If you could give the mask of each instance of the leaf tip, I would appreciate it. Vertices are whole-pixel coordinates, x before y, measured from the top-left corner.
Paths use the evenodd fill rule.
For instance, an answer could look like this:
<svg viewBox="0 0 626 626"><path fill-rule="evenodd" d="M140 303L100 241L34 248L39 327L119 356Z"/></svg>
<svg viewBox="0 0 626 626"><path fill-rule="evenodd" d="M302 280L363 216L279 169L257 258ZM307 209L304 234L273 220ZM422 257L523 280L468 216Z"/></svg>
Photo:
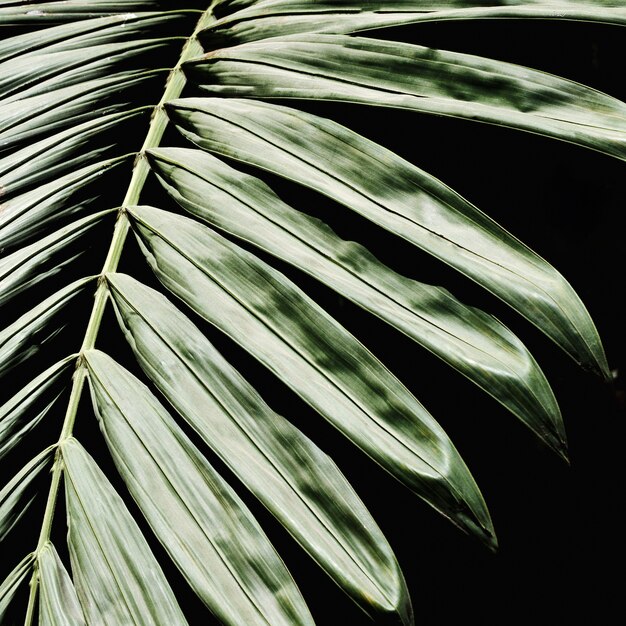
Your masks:
<svg viewBox="0 0 626 626"><path fill-rule="evenodd" d="M555 445L551 446L552 448L563 461L569 466L571 465L569 455L567 440L563 437L555 441Z"/></svg>
<svg viewBox="0 0 626 626"><path fill-rule="evenodd" d="M490 532L484 534L483 543L490 553L495 554L499 551L499 542L497 536L493 530Z"/></svg>
<svg viewBox="0 0 626 626"><path fill-rule="evenodd" d="M535 431L541 441L552 451L569 465L570 465L567 439L563 422L559 412L557 421L556 419L545 426L545 427Z"/></svg>
<svg viewBox="0 0 626 626"><path fill-rule="evenodd" d="M459 512L449 519L467 534L477 539L491 552L496 552L498 547L498 541L492 521L486 506L482 503L483 507L477 511L470 509Z"/></svg>

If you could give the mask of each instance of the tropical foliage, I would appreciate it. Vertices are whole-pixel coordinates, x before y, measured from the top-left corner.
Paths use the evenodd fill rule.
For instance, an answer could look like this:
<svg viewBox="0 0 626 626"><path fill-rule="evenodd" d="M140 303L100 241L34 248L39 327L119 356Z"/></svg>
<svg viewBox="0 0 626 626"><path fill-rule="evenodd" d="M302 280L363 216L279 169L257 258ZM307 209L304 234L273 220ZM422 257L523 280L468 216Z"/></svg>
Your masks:
<svg viewBox="0 0 626 626"><path fill-rule="evenodd" d="M377 142L306 106L325 102L443 116L528 131L626 160L626 103L558 76L500 61L383 39L387 28L422 22L479 19L562 19L626 25L622 0L400 1L224 0L201 6L154 0L32 1L0 0L0 307L0 373L4 381L0 410L0 458L5 468L17 468L0 491L0 539L10 541L15 528L28 524L32 541L0 587L1 623L186 625L188 619L168 581L169 558L212 614L225 625L308 625L314 621L294 580L240 493L245 487L357 605L373 618L414 623L409 592L389 542L320 441L314 441L272 408L273 400L230 364L211 338L225 336L259 362L358 448L459 528L493 548L498 544L488 509L468 467L436 419L354 334L304 291L298 279L309 277L406 335L493 397L557 454L567 459L565 428L549 382L525 345L494 316L462 303L448 291L400 275L360 244L344 239L316 216L312 204L322 197L438 259L501 299L585 368L608 380L610 373L598 333L580 298L559 271L436 177ZM295 206L280 190L280 178L303 189ZM135 239L147 265L127 259ZM82 339L68 348L69 320ZM120 330L106 320L113 311ZM155 556L155 537L165 554Z"/></svg>

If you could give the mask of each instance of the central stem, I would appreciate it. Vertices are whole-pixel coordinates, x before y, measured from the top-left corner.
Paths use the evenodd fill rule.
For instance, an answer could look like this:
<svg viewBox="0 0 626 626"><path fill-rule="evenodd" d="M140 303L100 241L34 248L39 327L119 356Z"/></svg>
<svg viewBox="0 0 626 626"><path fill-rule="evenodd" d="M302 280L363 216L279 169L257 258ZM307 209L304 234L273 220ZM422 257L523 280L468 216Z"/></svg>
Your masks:
<svg viewBox="0 0 626 626"><path fill-rule="evenodd" d="M109 249L99 279L92 310L79 355L77 359L69 401L57 447L52 472L51 483L36 551L36 557L49 539L63 470L61 444L72 435L78 409L86 377L86 370L82 356L84 352L94 348L108 299L108 290L104 276L117 269L130 226L126 208L138 203L142 191L150 169L144 153L151 148L158 147L168 123L168 118L164 107L165 103L180 96L187 81L182 70L183 63L204 52L197 38L198 33L213 21L212 4L201 16L191 37L187 40L177 63L169 74L162 97L154 109L147 135L134 163L131 180L118 215ZM39 583L38 563L35 559L33 575L30 584L30 593L24 626L32 626Z"/></svg>

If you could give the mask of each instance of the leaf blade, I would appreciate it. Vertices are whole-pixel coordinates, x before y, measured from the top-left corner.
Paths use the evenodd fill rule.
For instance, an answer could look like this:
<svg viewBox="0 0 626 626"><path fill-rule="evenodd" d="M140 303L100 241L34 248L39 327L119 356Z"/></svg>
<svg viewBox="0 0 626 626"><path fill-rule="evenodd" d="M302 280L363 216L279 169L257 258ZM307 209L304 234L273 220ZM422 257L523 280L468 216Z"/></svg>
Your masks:
<svg viewBox="0 0 626 626"><path fill-rule="evenodd" d="M398 613L406 624L410 622L411 609L405 584L392 551L363 504L330 458L285 419L271 410L254 390L211 345L190 320L158 293L125 276L109 276L118 317L141 367L179 413L244 484L344 590L368 613Z"/></svg>
<svg viewBox="0 0 626 626"><path fill-rule="evenodd" d="M86 622L76 592L69 575L64 566L53 544L48 542L38 551L40 601L39 602L39 626L85 626Z"/></svg>
<svg viewBox="0 0 626 626"><path fill-rule="evenodd" d="M0 586L0 619L4 619L6 616L11 604L25 580L31 571L35 558L34 552L26 556L11 572Z"/></svg>
<svg viewBox="0 0 626 626"><path fill-rule="evenodd" d="M71 355L56 363L37 376L0 407L0 460L18 444L45 416L63 390L62 377L66 375L71 363L75 363L77 355ZM31 411L36 413L32 419L27 419ZM43 400L43 411L38 408ZM48 400L51 394L52 399Z"/></svg>
<svg viewBox="0 0 626 626"><path fill-rule="evenodd" d="M4 306L14 298L36 284L48 277L59 273L67 263L72 261L84 252L65 254L74 242L78 241L88 232L97 226L108 216L112 215L115 210L111 209L87 216L65 226L29 245L19 249L0 260L0 306Z"/></svg>
<svg viewBox="0 0 626 626"><path fill-rule="evenodd" d="M207 228L190 220L145 207L133 207L130 211L136 225L136 231L155 272L164 285L252 354L349 438L401 481L460 526L490 544L494 541L490 518L480 492L452 443L432 417L396 378L359 342L284 276Z"/></svg>
<svg viewBox="0 0 626 626"><path fill-rule="evenodd" d="M427 3L417 0L390 3L384 0L354 3L349 0L341 3L311 1L295 2L291 0L274 2L270 1L237 6L236 11L224 10L225 2L218 5L220 20L200 33L201 39L209 50L273 37L299 33L314 33L348 34L433 21L503 19L567 20L622 25L626 25L626 11L621 0L602 1L586 0L577 1L513 0L505 3L432 1Z"/></svg>
<svg viewBox="0 0 626 626"><path fill-rule="evenodd" d="M87 277L76 281L56 292L24 314L18 319L0 332L0 378L35 355L64 328L67 323L67 319L59 319L59 314L77 298L81 295L90 283L95 283L95 277Z"/></svg>
<svg viewBox="0 0 626 626"><path fill-rule="evenodd" d="M221 622L235 626L242 623L264 625L312 624L312 619L289 574L251 513L230 487L219 476L149 390L131 374L102 352L92 351L86 354L93 397L107 442L118 467L132 494L157 535L196 592Z"/></svg>
<svg viewBox="0 0 626 626"><path fill-rule="evenodd" d="M255 101L213 98L189 98L168 103L168 109L174 122L187 137L204 149L269 171L314 189L428 252L474 280L506 302L540 329L576 361L608 378L610 374L600 339L588 312L568 282L554 268L454 191L430 175L379 145L334 122L292 109Z"/></svg>
<svg viewBox="0 0 626 626"><path fill-rule="evenodd" d="M54 447L48 447L30 461L0 490L0 542L3 541L29 508L35 496L34 489L34 483L44 469L50 462L53 455Z"/></svg>
<svg viewBox="0 0 626 626"><path fill-rule="evenodd" d="M219 50L186 64L185 69L189 77L210 95L261 98L288 98L338 101L404 109L429 114L442 115L506 126L581 145L626 160L626 104L595 90L557 76L513 64L471 55L432 49L408 44L361 37L302 34Z"/></svg>
<svg viewBox="0 0 626 626"><path fill-rule="evenodd" d="M120 497L90 456L75 439L68 439L61 447L64 470L69 533L68 541L76 591L88 622L103 623L135 624L139 626L187 624L161 569L137 526Z"/></svg>
<svg viewBox="0 0 626 626"><path fill-rule="evenodd" d="M235 235L307 273L399 330L453 367L503 404L549 446L562 456L566 454L565 432L558 406L543 373L523 344L505 327L494 318L461 303L445 290L407 279L395 273L355 243L342 240L323 223L289 207L263 181L239 172L207 153L185 148L161 148L147 153L152 167L170 195L187 211L221 230Z"/></svg>
<svg viewBox="0 0 626 626"><path fill-rule="evenodd" d="M89 207L90 199L84 200L78 194L90 187L106 172L128 161L128 157L124 156L90 165L70 173L3 202L0 214L0 246L5 249L14 249L29 243L41 232L47 232L66 218L83 212Z"/></svg>

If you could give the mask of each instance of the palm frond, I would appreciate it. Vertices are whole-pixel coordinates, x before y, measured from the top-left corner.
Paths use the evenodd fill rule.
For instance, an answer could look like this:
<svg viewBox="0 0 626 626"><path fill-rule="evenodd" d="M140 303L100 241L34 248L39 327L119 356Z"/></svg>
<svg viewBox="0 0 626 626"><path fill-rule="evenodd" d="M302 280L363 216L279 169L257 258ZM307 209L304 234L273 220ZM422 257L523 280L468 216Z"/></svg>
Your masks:
<svg viewBox="0 0 626 626"><path fill-rule="evenodd" d="M238 489L247 489L366 614L410 625L414 620L408 588L391 546L334 460L284 416L235 369L206 336L209 326L236 343L363 452L456 525L494 549L497 543L490 515L475 480L448 435L413 394L358 338L315 301L289 272L304 273L423 346L502 404L553 450L567 459L565 428L549 382L525 345L495 317L459 301L448 291L402 276L356 242L344 240L307 207L286 202L275 181L281 178L328 199L444 262L511 306L584 367L608 379L609 369L598 333L579 296L555 268L442 181L378 143L330 119L302 110L305 100L404 110L504 126L592 149L622 160L626 157L626 104L564 78L490 59L360 36L366 31L430 21L489 19L560 19L626 25L622 1L560 0L506 2L396 1L225 0L182 8L160 0L0 2L0 144L0 308L0 374L10 390L0 403L0 461L8 457L18 470L0 491L0 541L28 524L29 543L0 587L0 620L27 624L188 624L167 574L174 566L218 621L233 626L313 624L302 593ZM131 231L156 279L123 257ZM86 317L78 343L61 341L75 310ZM135 358L126 362L114 347L122 335ZM59 531L59 508L67 514L67 547ZM121 331L102 321L113 310ZM85 387L90 389L93 413L85 406ZM155 556L158 541L170 560ZM35 505L43 484L45 505ZM219 475L223 465L235 485Z"/></svg>
<svg viewBox="0 0 626 626"><path fill-rule="evenodd" d="M201 40L211 50L264 39L304 33L351 34L428 22L511 19L580 21L619 25L626 25L626 8L621 0L417 0L355 2L351 0L330 1L304 0L297 2L292 0L232 1L227 0L216 3L215 14L219 19L200 33Z"/></svg>
<svg viewBox="0 0 626 626"><path fill-rule="evenodd" d="M104 616L112 623L143 624L187 624L170 587L143 534L121 498L92 458L76 440L70 437L61 446L68 522L68 542L76 591L88 623L99 622Z"/></svg>
<svg viewBox="0 0 626 626"><path fill-rule="evenodd" d="M40 623L44 626L81 626L86 624L84 614L71 579L53 544L49 543L42 548L39 555L40 578Z"/></svg>
<svg viewBox="0 0 626 626"><path fill-rule="evenodd" d="M516 65L469 55L442 51L406 44L359 37L302 34L298 36L280 37L216 51L185 64L185 72L210 95L237 97L330 100L389 107L490 123L528 131L582 145L624 160L626 156L624 133L626 129L626 106L621 101L574 82Z"/></svg>

